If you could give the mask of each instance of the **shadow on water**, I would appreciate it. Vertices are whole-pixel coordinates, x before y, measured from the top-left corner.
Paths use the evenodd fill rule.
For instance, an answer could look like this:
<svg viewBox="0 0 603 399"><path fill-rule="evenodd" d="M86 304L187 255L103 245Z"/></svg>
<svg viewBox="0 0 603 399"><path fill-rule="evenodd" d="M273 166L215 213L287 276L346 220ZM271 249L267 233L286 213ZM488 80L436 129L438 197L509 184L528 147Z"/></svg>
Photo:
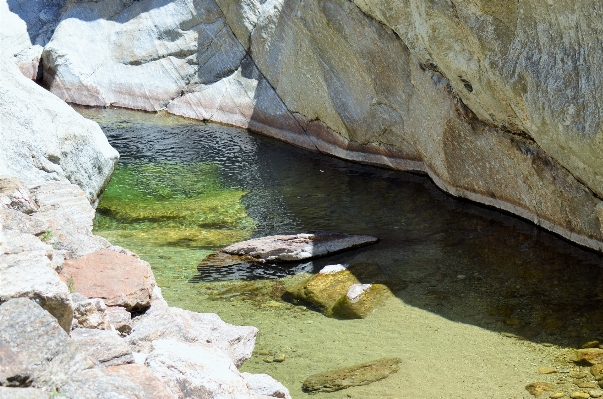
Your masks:
<svg viewBox="0 0 603 399"><path fill-rule="evenodd" d="M226 187L247 192L240 200L255 223L248 235L253 237L308 230L325 230L374 235L382 239L376 245L301 264L272 266L242 265L226 268L205 268L193 276L196 264L208 253L218 247L193 248L193 262L176 278L205 285L208 281L277 279L289 274L318 271L327 264L342 263L369 267L373 272L358 276L363 283L384 282L402 302L454 321L472 325L493 331L518 335L534 342L573 346L600 337L603 327L603 278L600 254L585 250L516 217L450 197L436 188L427 177L359 165L305 151L236 129L182 121L150 123L127 119L133 116L125 114L122 119L97 117L112 144L122 153L122 164L144 161L149 162L212 162L220 165L220 181ZM150 260L159 276L162 268L174 263L173 258L164 266Z"/></svg>

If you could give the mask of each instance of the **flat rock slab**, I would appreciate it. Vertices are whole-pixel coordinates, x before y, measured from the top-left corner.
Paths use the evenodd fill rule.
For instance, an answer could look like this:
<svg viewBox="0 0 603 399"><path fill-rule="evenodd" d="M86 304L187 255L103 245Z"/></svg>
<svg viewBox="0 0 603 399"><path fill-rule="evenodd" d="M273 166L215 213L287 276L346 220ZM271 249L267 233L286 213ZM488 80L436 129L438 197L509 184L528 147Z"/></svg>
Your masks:
<svg viewBox="0 0 603 399"><path fill-rule="evenodd" d="M81 328L77 328L71 333L72 339L84 353L104 366L116 366L134 363L134 358L130 347L116 332L109 330L105 330Z"/></svg>
<svg viewBox="0 0 603 399"><path fill-rule="evenodd" d="M155 285L155 281L149 264L136 257L108 250L100 250L76 259L66 261L60 275L62 280L73 287L79 293L89 298L101 298L107 306L121 306L130 311L135 310L141 310L149 307L151 294Z"/></svg>
<svg viewBox="0 0 603 399"><path fill-rule="evenodd" d="M366 235L355 235L339 233L318 231L291 235L277 235L258 238L236 243L225 248L218 252L207 257L199 266L222 266L248 262L290 262L301 261L324 256L376 243L380 239Z"/></svg>
<svg viewBox="0 0 603 399"><path fill-rule="evenodd" d="M399 370L399 364L402 360L398 358L383 358L374 361L353 366L346 368L328 371L312 375L304 381L302 387L304 391L313 393L320 392L333 392L355 386L367 385L385 378Z"/></svg>

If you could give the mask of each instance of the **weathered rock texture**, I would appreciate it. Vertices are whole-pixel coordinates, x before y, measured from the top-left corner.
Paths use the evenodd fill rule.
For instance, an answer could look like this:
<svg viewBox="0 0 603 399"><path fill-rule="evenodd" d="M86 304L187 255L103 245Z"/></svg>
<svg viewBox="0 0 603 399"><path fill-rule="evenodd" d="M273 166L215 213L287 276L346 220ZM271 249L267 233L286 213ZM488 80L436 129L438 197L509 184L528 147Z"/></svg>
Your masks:
<svg viewBox="0 0 603 399"><path fill-rule="evenodd" d="M155 280L149 264L137 257L123 254L113 251L103 249L79 258L66 261L65 266L61 272L62 280L73 285L74 290L88 298L101 298L107 306L121 306L131 311L136 310L142 310L149 307L151 303L151 294L155 286Z"/></svg>
<svg viewBox="0 0 603 399"><path fill-rule="evenodd" d="M453 194L510 211L586 246L603 250L602 212L603 178L601 111L597 98L601 97L601 9L593 0L574 2L491 2L486 0L445 2L362 0L244 0L151 0L133 1L111 0L99 2L71 2L64 8L54 34L43 53L44 80L52 92L68 101L91 105L112 105L148 110L166 109L172 113L246 127L304 147L357 161L428 173L441 188ZM40 26L30 22L32 32L40 32ZM54 26L54 16L46 26Z"/></svg>
<svg viewBox="0 0 603 399"><path fill-rule="evenodd" d="M128 344L115 332L109 330L105 330L82 328L78 328L72 331L71 337L82 351L86 355L105 366L117 366L127 364L134 363L134 358L131 350Z"/></svg>
<svg viewBox="0 0 603 399"><path fill-rule="evenodd" d="M0 154L0 175L16 176L30 185L52 180L77 184L82 188L90 201L96 200L108 181L118 159L118 154L109 144L99 126L94 122L85 119L58 98L24 77L15 66L1 58L0 71L2 78L0 86L0 140L2 147Z"/></svg>

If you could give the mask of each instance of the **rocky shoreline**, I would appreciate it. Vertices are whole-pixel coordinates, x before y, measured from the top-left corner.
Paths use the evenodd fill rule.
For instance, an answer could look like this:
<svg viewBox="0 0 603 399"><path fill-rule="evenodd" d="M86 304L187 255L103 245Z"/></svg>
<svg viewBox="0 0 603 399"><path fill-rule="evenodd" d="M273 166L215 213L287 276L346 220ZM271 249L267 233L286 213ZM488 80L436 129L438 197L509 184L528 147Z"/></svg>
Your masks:
<svg viewBox="0 0 603 399"><path fill-rule="evenodd" d="M241 398L290 397L287 389L269 376L240 373L236 368L252 355L257 329L253 327L239 327L224 323L216 314L200 314L168 306L155 283L150 266L128 250L115 246L91 232L93 209L80 188L70 183L50 182L28 187L16 178L0 178L0 218L2 226L0 272L0 398L49 397L54 391L68 398L92 398L113 396L123 398L183 398L208 397Z"/></svg>
<svg viewBox="0 0 603 399"><path fill-rule="evenodd" d="M266 374L241 373L237 369L252 353L258 328L229 325L214 314L202 314L171 307L164 300L149 265L132 252L93 234L94 204L110 177L118 158L117 152L111 148L98 125L83 118L62 101L19 74L15 67L4 63L1 72L11 77L10 84L3 82L1 107L3 152L0 156L0 398L94 398L107 397L141 399L146 398L290 398L287 388Z"/></svg>

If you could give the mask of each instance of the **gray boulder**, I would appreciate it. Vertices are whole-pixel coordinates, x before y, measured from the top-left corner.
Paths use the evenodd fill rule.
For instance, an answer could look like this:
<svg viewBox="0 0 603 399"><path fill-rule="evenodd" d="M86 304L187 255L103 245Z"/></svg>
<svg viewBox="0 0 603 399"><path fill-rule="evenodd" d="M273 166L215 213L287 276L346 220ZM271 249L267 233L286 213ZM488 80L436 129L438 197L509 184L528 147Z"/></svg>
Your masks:
<svg viewBox="0 0 603 399"><path fill-rule="evenodd" d="M73 375L69 380L62 384L58 390L60 395L68 399L97 399L101 398L114 399L147 399L144 395L144 391L138 383L108 372L103 369L95 368L82 371Z"/></svg>
<svg viewBox="0 0 603 399"><path fill-rule="evenodd" d="M118 159L118 154L109 144L99 126L95 123L82 117L64 102L23 76L11 62L1 62L0 73L3 77L0 86L0 140L3 144L3 149L0 153L0 175L17 176L29 185L51 180L74 183L81 187L89 201L95 201L108 182Z"/></svg>
<svg viewBox="0 0 603 399"><path fill-rule="evenodd" d="M18 178L7 176L0 176L0 208L10 209L21 212L26 214L30 214L38 210L38 206L32 198L30 191L24 182Z"/></svg>
<svg viewBox="0 0 603 399"><path fill-rule="evenodd" d="M26 387L30 386L32 382L30 370L20 354L8 345L0 341L0 386L9 387Z"/></svg>
<svg viewBox="0 0 603 399"><path fill-rule="evenodd" d="M136 318L132 321L132 332L125 339L132 347L135 352L149 353L152 348L152 342L159 339L174 339L190 343L200 343L209 344L224 351L236 365L240 366L243 362L251 357L258 329L250 326L233 326L221 320L217 314L197 313L177 308L152 305L150 309L143 315Z"/></svg>
<svg viewBox="0 0 603 399"><path fill-rule="evenodd" d="M165 381L172 392L176 393L178 398L194 398L203 399L208 397L226 399L251 399L252 397L247 384L229 357L221 350L206 344L199 343L193 344L170 339L153 341L153 349L146 359L145 364L150 370Z"/></svg>
<svg viewBox="0 0 603 399"><path fill-rule="evenodd" d="M59 386L66 381L73 375L93 367L94 363L83 353L79 349L57 322L55 318L31 300L23 298L10 300L0 305L0 341L13 351L19 353L23 361L29 368L29 373L34 387L49 389Z"/></svg>
<svg viewBox="0 0 603 399"><path fill-rule="evenodd" d="M111 306L107 307L106 314L109 322L112 327L122 335L128 335L131 331L132 328L131 323L132 320L131 313L124 308L120 306Z"/></svg>
<svg viewBox="0 0 603 399"><path fill-rule="evenodd" d="M104 366L116 366L126 364L134 363L134 358L131 350L129 346L116 332L109 330L105 330L81 328L77 328L71 332L72 339L84 353Z"/></svg>
<svg viewBox="0 0 603 399"><path fill-rule="evenodd" d="M73 307L68 288L59 278L52 261L54 254L53 248L31 234L22 233L8 229L3 231L4 243L0 244L4 254L0 255L0 303L5 302L13 298L28 298L33 300L55 317L65 331L70 331L73 314Z"/></svg>

